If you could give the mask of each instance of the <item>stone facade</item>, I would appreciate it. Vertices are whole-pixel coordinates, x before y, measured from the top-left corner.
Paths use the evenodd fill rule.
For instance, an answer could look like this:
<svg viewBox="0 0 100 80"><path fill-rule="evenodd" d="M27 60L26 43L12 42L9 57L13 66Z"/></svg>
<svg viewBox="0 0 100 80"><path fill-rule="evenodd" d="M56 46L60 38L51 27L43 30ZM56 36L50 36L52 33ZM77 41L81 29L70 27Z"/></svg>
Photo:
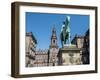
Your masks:
<svg viewBox="0 0 100 80"><path fill-rule="evenodd" d="M88 29L85 34L84 40L83 51L83 56L82 54L83 58L83 64L89 64L90 62L90 58L89 54L90 56L90 52L89 39L89 29Z"/></svg>
<svg viewBox="0 0 100 80"><path fill-rule="evenodd" d="M75 36L71 42L72 44L76 45L77 48L83 48L84 38L84 36L75 35Z"/></svg>
<svg viewBox="0 0 100 80"><path fill-rule="evenodd" d="M26 52L25 57L26 55L25 60L26 67L32 67L34 63L36 51L36 46L37 42L35 38L32 33L31 31L30 33L26 33L25 44L26 45L25 48Z"/></svg>
<svg viewBox="0 0 100 80"><path fill-rule="evenodd" d="M34 66L38 67L39 66L47 66L48 60L48 50L37 50L36 53L36 57L35 61Z"/></svg>
<svg viewBox="0 0 100 80"><path fill-rule="evenodd" d="M83 64L89 64L89 59L90 61L89 55L90 51L89 50L89 29L88 29L85 34L84 36L80 36L76 35L73 39L71 43L76 45L76 46L82 50L82 60Z"/></svg>

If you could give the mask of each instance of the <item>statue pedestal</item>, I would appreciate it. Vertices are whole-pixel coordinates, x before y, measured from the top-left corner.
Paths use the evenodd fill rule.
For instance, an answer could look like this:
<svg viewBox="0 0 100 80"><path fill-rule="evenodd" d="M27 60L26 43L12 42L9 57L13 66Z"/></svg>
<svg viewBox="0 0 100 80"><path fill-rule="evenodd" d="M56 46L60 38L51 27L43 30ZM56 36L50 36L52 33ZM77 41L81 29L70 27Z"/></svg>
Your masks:
<svg viewBox="0 0 100 80"><path fill-rule="evenodd" d="M82 58L81 60L82 56L82 53L81 49L78 48L74 45L69 45L71 46L67 45L63 45L65 46L62 48L61 47L58 53L58 65L78 65L82 64Z"/></svg>

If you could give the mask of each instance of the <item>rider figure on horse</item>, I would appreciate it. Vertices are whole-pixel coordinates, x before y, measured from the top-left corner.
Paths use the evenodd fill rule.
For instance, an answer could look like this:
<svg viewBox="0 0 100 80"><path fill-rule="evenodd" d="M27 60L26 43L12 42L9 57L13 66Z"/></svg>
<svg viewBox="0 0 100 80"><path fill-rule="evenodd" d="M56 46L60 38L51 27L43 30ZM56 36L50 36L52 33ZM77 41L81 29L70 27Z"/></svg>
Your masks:
<svg viewBox="0 0 100 80"><path fill-rule="evenodd" d="M70 43L70 24L69 26L70 20L70 16L68 16L67 15L66 20L63 24L61 30L60 36L62 47L66 44L67 40L69 41L69 45Z"/></svg>

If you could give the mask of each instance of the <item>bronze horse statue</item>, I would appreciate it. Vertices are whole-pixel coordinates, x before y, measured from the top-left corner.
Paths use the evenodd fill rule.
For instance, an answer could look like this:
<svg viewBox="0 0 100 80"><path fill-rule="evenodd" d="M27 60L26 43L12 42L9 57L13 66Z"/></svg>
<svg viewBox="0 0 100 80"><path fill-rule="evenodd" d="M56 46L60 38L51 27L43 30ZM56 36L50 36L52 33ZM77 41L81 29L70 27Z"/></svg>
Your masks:
<svg viewBox="0 0 100 80"><path fill-rule="evenodd" d="M67 15L66 20L63 24L61 30L60 36L62 47L66 44L67 40L69 40L70 36L70 26L69 25L70 21L70 17L68 16ZM70 44L70 43L69 42L69 44Z"/></svg>

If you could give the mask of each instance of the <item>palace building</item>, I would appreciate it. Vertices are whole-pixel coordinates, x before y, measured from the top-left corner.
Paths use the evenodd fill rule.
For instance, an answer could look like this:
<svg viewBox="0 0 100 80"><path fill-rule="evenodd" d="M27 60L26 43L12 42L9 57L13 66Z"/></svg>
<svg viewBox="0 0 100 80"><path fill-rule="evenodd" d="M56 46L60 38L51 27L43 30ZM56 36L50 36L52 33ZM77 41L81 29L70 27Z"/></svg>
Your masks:
<svg viewBox="0 0 100 80"><path fill-rule="evenodd" d="M39 50L36 49L37 41L33 35L32 33L26 33L26 60L25 58L26 63L26 67L36 67L40 66L38 67L45 66L56 66L57 64L57 59L58 61L57 56L57 54L59 50L58 46L57 41L56 31L54 27L53 26L51 38L51 42L49 48L50 49L42 50L39 49Z"/></svg>
<svg viewBox="0 0 100 80"><path fill-rule="evenodd" d="M36 47L37 41L33 34L32 33L31 31L30 33L26 33L25 44L25 53L26 51L25 57L25 61L26 67L30 67L34 65L34 63L36 52Z"/></svg>
<svg viewBox="0 0 100 80"><path fill-rule="evenodd" d="M28 67L37 67L50 66L65 65L74 65L85 64L89 64L89 30L86 31L85 36L81 36L75 35L75 36L71 42L71 46L67 47L69 46L65 46L64 48L61 49L61 47L60 49L57 43L57 38L56 31L55 27L53 27L51 36L49 48L45 49L46 50L37 49L36 46L38 45L37 42L37 41L33 33L32 32L26 33L25 44L25 66Z"/></svg>
<svg viewBox="0 0 100 80"><path fill-rule="evenodd" d="M84 38L83 51L83 56L82 54L83 58L83 64L89 64L90 62L90 51L89 40L90 42L89 35L89 29L88 29L85 34Z"/></svg>
<svg viewBox="0 0 100 80"><path fill-rule="evenodd" d="M73 44L77 46L77 48L82 48L83 46L84 40L84 36L80 36L76 34L72 41L70 42Z"/></svg>
<svg viewBox="0 0 100 80"><path fill-rule="evenodd" d="M76 45L76 46L82 50L82 60L83 64L89 64L89 58L90 60L89 55L90 51L89 50L89 28L85 33L85 35L83 36L75 35L75 36L72 41L71 43Z"/></svg>

